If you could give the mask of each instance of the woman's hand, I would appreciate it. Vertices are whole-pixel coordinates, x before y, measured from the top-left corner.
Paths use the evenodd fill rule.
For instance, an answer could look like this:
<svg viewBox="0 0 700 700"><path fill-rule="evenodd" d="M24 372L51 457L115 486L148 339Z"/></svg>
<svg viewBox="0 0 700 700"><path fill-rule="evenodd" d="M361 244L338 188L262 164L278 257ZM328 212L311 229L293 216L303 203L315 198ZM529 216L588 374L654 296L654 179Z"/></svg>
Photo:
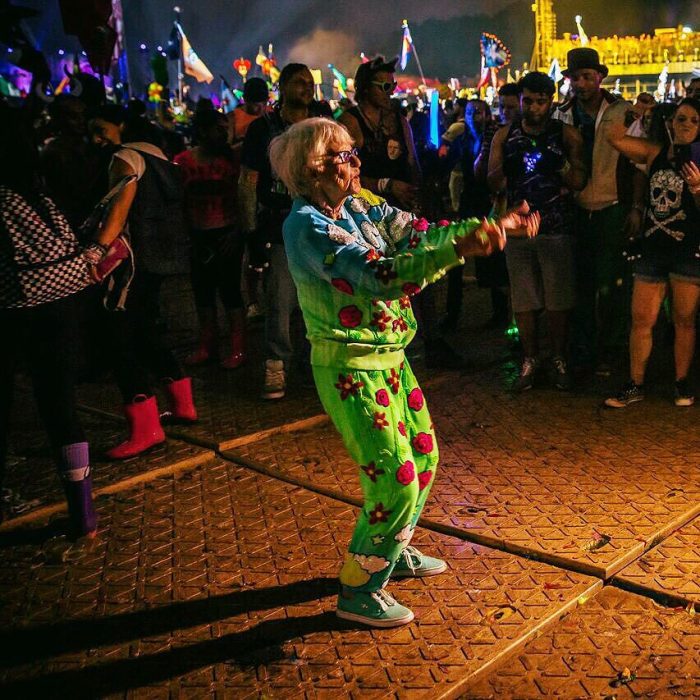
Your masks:
<svg viewBox="0 0 700 700"><path fill-rule="evenodd" d="M681 167L681 173L690 190L693 195L700 194L700 169L693 161L689 161Z"/></svg>
<svg viewBox="0 0 700 700"><path fill-rule="evenodd" d="M458 257L465 257L476 256L483 257L491 255L495 251L503 250L506 240L504 229L496 223L488 220L484 218L480 227L471 234L458 239L455 244Z"/></svg>
<svg viewBox="0 0 700 700"><path fill-rule="evenodd" d="M510 209L499 219L499 223L504 229L508 237L517 238L533 238L538 232L541 221L541 216L539 212L530 212L529 205L525 200L514 207Z"/></svg>

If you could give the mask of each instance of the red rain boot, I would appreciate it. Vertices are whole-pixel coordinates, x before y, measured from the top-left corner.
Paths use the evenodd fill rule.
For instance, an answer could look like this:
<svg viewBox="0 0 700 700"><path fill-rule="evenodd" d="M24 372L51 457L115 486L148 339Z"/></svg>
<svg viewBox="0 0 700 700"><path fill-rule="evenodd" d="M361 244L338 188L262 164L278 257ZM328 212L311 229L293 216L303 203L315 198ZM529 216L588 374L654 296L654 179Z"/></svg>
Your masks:
<svg viewBox="0 0 700 700"><path fill-rule="evenodd" d="M200 322L199 346L185 358L184 364L188 366L194 366L203 364L214 358L218 358L218 350L217 346L218 336L215 313L199 310Z"/></svg>
<svg viewBox="0 0 700 700"><path fill-rule="evenodd" d="M167 417L168 422L187 423L193 423L197 421L197 412L193 401L192 382L190 377L185 377L179 380L165 379L164 385L169 405L169 413L160 417L162 418Z"/></svg>
<svg viewBox="0 0 700 700"><path fill-rule="evenodd" d="M142 394L135 397L133 402L124 406L124 410L129 426L129 438L119 445L113 448L106 453L110 459L125 459L138 455L153 446L165 442L165 435L161 425L156 398Z"/></svg>
<svg viewBox="0 0 700 700"><path fill-rule="evenodd" d="M246 344L245 313L243 309L237 309L230 312L230 327L231 351L229 355L221 362L221 366L225 369L235 369L242 365L246 360L245 348Z"/></svg>

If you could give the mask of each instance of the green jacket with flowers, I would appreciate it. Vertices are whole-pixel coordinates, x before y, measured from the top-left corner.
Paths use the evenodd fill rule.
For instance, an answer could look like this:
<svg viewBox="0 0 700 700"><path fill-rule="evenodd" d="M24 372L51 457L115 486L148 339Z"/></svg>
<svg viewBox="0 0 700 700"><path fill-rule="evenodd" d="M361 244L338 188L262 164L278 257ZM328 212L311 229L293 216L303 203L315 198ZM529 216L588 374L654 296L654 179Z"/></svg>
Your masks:
<svg viewBox="0 0 700 700"><path fill-rule="evenodd" d="M400 365L404 358L404 349L415 335L416 323L409 298L463 261L456 254L454 244L457 238L471 233L480 225L477 219L431 225L407 212L389 206L386 201L363 189L359 194L346 198L339 220L331 219L304 199L297 197L282 230L291 274L295 282L312 349L312 365L328 367L348 367L365 370L386 369Z"/></svg>

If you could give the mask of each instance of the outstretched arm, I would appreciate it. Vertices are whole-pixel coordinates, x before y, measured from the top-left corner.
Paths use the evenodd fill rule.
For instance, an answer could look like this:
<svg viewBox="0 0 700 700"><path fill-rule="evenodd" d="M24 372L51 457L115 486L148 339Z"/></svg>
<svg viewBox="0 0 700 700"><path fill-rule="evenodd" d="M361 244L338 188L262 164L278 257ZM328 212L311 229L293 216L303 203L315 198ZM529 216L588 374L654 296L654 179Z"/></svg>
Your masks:
<svg viewBox="0 0 700 700"><path fill-rule="evenodd" d="M616 123L609 126L606 136L609 143L624 156L637 163L645 163L650 166L661 150L661 146L647 139L627 135L627 127L622 123Z"/></svg>

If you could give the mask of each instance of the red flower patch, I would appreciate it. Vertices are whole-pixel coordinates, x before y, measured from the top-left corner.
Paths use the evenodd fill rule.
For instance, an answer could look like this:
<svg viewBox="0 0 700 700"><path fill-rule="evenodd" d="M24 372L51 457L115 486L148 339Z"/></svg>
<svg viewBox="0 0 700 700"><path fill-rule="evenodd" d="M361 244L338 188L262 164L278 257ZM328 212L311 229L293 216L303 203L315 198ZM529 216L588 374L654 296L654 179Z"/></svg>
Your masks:
<svg viewBox="0 0 700 700"><path fill-rule="evenodd" d="M381 406L388 407L390 403L389 393L385 389L381 389L376 392L375 397L376 403Z"/></svg>
<svg viewBox="0 0 700 700"><path fill-rule="evenodd" d="M341 396L341 400L346 400L351 395L356 395L360 388L364 387L364 383L360 381L355 381L351 374L345 375L341 374L338 375L338 382L334 385L340 392Z"/></svg>
<svg viewBox="0 0 700 700"><path fill-rule="evenodd" d="M437 226L440 227L446 227L450 225L451 223L450 221L445 219L442 219L437 222Z"/></svg>
<svg viewBox="0 0 700 700"><path fill-rule="evenodd" d="M410 393L408 397L408 405L412 410L417 411L421 410L424 405L424 397L421 390L418 388L414 388Z"/></svg>
<svg viewBox="0 0 700 700"><path fill-rule="evenodd" d="M400 376L397 372L396 369L392 368L390 376L387 380L388 383L391 388L393 394L397 394L399 390L400 384Z"/></svg>
<svg viewBox="0 0 700 700"><path fill-rule="evenodd" d="M370 267L376 267L377 263L382 257L381 253L375 249L371 249L365 256L365 260L369 263Z"/></svg>
<svg viewBox="0 0 700 700"><path fill-rule="evenodd" d="M331 280L332 286L341 292L350 295L354 295L354 290L351 284L347 280L339 278L335 278Z"/></svg>
<svg viewBox="0 0 700 700"><path fill-rule="evenodd" d="M432 471L426 471L419 474L418 477L419 486L419 490L423 490L430 482L432 478Z"/></svg>
<svg viewBox="0 0 700 700"><path fill-rule="evenodd" d="M373 428L378 430L382 430L389 426L389 422L386 418L386 414L383 412L374 412L373 419Z"/></svg>
<svg viewBox="0 0 700 700"><path fill-rule="evenodd" d="M341 308L338 314L339 321L344 328L356 328L362 323L362 311L356 306L352 305Z"/></svg>
<svg viewBox="0 0 700 700"><path fill-rule="evenodd" d="M412 233L408 240L408 248L410 249L414 249L418 247L421 242L421 240L420 236L413 234Z"/></svg>
<svg viewBox="0 0 700 700"><path fill-rule="evenodd" d="M405 424L401 421L399 421L398 424L397 428L399 433L404 437L406 437L407 433Z"/></svg>
<svg viewBox="0 0 700 700"><path fill-rule="evenodd" d="M409 297L407 296L403 296L399 298L400 309L406 309L411 308L411 301Z"/></svg>
<svg viewBox="0 0 700 700"><path fill-rule="evenodd" d="M409 460L404 463L396 472L396 480L401 484L405 486L410 484L415 478L415 468L413 462Z"/></svg>
<svg viewBox="0 0 700 700"><path fill-rule="evenodd" d="M392 322L392 329L395 333L397 331L401 332L406 331L408 327L406 322L401 316Z"/></svg>
<svg viewBox="0 0 700 700"><path fill-rule="evenodd" d="M380 331L385 331L388 326L392 320L392 317L382 310L373 314L373 319L370 323L370 325L376 328Z"/></svg>
<svg viewBox="0 0 700 700"><path fill-rule="evenodd" d="M377 469L374 461L365 466L361 466L361 468L372 482L376 483L377 476L382 475L385 473L383 469Z"/></svg>
<svg viewBox="0 0 700 700"><path fill-rule="evenodd" d="M433 437L428 433L422 432L419 433L413 438L412 443L413 448L418 452L422 454L428 454L433 451L434 447Z"/></svg>
<svg viewBox="0 0 700 700"><path fill-rule="evenodd" d="M429 226L429 222L424 218L420 218L412 220L412 226L415 231L424 232L428 230Z"/></svg>
<svg viewBox="0 0 700 700"><path fill-rule="evenodd" d="M383 503L380 502L375 505L373 509L368 512L370 525L373 525L379 522L387 522L388 518L392 511L385 510Z"/></svg>
<svg viewBox="0 0 700 700"><path fill-rule="evenodd" d="M402 291L409 296L413 296L417 294L421 291L421 287L417 284L412 282L406 282L402 287Z"/></svg>

